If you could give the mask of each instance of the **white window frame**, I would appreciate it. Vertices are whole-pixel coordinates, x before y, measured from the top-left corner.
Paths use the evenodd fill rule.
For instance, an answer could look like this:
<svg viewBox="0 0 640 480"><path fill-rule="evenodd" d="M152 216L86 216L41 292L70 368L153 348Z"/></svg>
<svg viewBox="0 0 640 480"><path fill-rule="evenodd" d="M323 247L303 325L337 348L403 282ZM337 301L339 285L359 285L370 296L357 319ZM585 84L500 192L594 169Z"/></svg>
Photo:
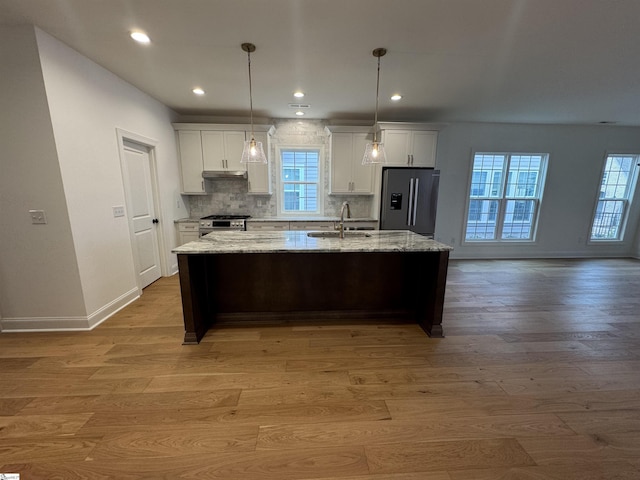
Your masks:
<svg viewBox="0 0 640 480"><path fill-rule="evenodd" d="M625 236L629 213L635 194L635 189L640 169L638 165L640 162L640 154L633 153L608 152L604 157L599 183L597 189L590 226L587 236L589 244L619 243L625 241ZM625 193L623 197L600 197L602 183L607 173L606 169L609 157L631 157L631 170L628 176L625 189ZM623 207L619 224L618 234L616 238L593 238L593 230L599 205L601 201L619 201L623 203Z"/></svg>
<svg viewBox="0 0 640 480"><path fill-rule="evenodd" d="M542 202L549 160L549 153L537 152L508 152L486 151L473 151L471 156L470 169L466 201L466 205L461 238L464 245L521 243L532 243L536 242L539 219L540 206ZM541 165L538 172L537 185L537 196L520 196L508 195L507 190L511 160L513 156L536 156L541 157ZM505 160L502 170L502 178L497 192L492 191L483 196L471 195L472 191L475 159L477 155L489 155L504 156ZM490 239L467 239L467 233L471 204L474 201L497 201L497 208L494 213L496 238ZM533 207L530 238L502 238L507 206L508 202L520 200L533 201ZM491 186L496 181L494 177Z"/></svg>
<svg viewBox="0 0 640 480"><path fill-rule="evenodd" d="M276 145L277 164L276 183L277 190L276 194L277 202L277 212L278 216L295 218L306 217L319 217L324 215L324 175L325 151L323 145L307 145L303 146L297 145ZM311 151L318 152L319 166L318 164L317 199L317 209L315 212L303 211L298 211L293 212L284 210L284 204L285 198L282 177L282 167L283 169L282 154L285 151Z"/></svg>

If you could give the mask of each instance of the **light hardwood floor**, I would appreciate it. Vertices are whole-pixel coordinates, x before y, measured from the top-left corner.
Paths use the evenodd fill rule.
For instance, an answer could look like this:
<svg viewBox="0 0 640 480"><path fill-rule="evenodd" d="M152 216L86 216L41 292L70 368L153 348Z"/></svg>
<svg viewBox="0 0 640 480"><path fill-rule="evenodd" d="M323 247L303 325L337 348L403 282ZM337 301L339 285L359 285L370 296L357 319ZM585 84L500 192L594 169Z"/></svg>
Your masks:
<svg viewBox="0 0 640 480"><path fill-rule="evenodd" d="M5 333L0 335L0 472L21 473L21 479L62 479L387 480L457 480L522 479L603 480L640 478L640 260L582 260L451 261L443 322L446 339L429 339L416 325L403 323L297 324L240 327L227 325L210 331L198 346L181 346L183 332L178 277L164 278L147 288L142 297L90 333Z"/></svg>

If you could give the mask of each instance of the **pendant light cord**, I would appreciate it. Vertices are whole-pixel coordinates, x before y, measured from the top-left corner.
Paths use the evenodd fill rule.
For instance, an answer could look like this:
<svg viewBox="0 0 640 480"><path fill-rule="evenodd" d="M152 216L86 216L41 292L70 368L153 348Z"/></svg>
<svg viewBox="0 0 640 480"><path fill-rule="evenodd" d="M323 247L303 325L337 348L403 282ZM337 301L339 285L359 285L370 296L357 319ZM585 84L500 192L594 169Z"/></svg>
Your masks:
<svg viewBox="0 0 640 480"><path fill-rule="evenodd" d="M253 116L252 97L252 88L251 65L251 57L250 59L251 52L247 50L248 58L248 69L249 81L250 103L250 113L251 135L251 140L254 140Z"/></svg>
<svg viewBox="0 0 640 480"><path fill-rule="evenodd" d="M378 107L380 76L380 60L381 56L376 57L378 61L377 70L377 78L376 95L376 99L374 119L374 143L377 143L377 133L376 129L378 114Z"/></svg>

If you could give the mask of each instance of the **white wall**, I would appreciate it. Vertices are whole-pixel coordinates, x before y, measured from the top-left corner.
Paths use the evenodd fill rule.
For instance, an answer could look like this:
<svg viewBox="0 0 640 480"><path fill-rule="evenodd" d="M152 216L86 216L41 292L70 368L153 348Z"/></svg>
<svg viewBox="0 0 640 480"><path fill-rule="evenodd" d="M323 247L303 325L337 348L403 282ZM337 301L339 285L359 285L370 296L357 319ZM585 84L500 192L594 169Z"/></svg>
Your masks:
<svg viewBox="0 0 640 480"><path fill-rule="evenodd" d="M171 124L176 114L160 103L37 28L0 29L3 73L0 77L1 110L3 158L2 169L2 248L0 296L3 328L10 330L41 328L85 328L100 321L138 295L127 219L113 217L112 206L126 205L116 128L154 140L162 212L159 219L166 247L161 253L166 267L163 274L176 273L176 256L170 253L176 242L174 219L188 215L179 195L179 172L174 133ZM46 209L48 221L46 226L30 225L29 208Z"/></svg>
<svg viewBox="0 0 640 480"><path fill-rule="evenodd" d="M27 327L52 321L57 323L85 318L86 314L79 273L58 161L33 28L25 27L14 28L0 27L0 63L2 67L0 78L0 218L0 305L4 330L20 324ZM31 225L29 209L45 209L47 225Z"/></svg>
<svg viewBox="0 0 640 480"><path fill-rule="evenodd" d="M164 209L161 219L167 248L162 252L169 267L175 267L176 261L170 251L176 242L173 220L185 215L185 210L178 211L179 173L174 133L171 123L175 115L171 110L113 74L40 30L36 29L42 68L74 242L87 311L90 315L117 299L137 289L130 237L126 218L113 218L112 206L126 205L116 131L117 127L157 141L155 153L157 161L162 205Z"/></svg>
<svg viewBox="0 0 640 480"><path fill-rule="evenodd" d="M453 124L442 128L438 140L437 167L442 171L439 197L436 230L436 239L455 246L452 258L580 257L629 256L637 255L639 247L636 241L640 215L640 189L636 189L636 198L631 213L624 242L596 244L588 242L590 226L606 153L640 153L640 129L606 126L513 125L493 124ZM532 152L549 153L549 164L536 239L535 243L495 244L464 243L464 221L473 151L512 152Z"/></svg>

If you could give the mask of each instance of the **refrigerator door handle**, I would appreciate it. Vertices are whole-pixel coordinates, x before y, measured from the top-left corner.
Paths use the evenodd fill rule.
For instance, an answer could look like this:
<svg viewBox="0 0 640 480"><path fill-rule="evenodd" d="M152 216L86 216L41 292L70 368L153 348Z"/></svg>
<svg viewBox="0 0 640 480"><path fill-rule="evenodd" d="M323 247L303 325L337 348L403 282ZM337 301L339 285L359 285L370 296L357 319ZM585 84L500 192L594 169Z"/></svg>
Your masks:
<svg viewBox="0 0 640 480"><path fill-rule="evenodd" d="M408 204L407 221L407 226L411 226L412 216L412 212L414 207L413 203L414 197L414 179L412 178L410 179L409 192Z"/></svg>
<svg viewBox="0 0 640 480"><path fill-rule="evenodd" d="M416 219L418 207L418 202L419 182L419 178L416 178L415 181L414 195L413 208L412 222L412 226L416 226Z"/></svg>

